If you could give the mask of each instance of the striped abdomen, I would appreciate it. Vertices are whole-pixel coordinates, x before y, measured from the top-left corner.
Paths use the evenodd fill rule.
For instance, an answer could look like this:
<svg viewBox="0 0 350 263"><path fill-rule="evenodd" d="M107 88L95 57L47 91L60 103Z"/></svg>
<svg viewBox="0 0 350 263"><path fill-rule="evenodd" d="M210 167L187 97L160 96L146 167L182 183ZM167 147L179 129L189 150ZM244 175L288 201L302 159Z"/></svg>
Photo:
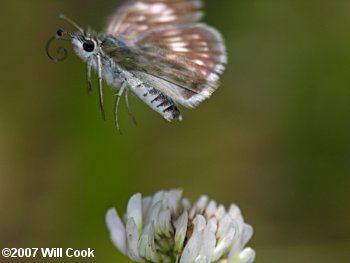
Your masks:
<svg viewBox="0 0 350 263"><path fill-rule="evenodd" d="M172 99L166 95L162 92L154 88L148 86L138 81L128 81L129 86L134 93L144 102L154 110L161 114L165 119L169 121L176 120L181 120L182 118L181 114L179 110Z"/></svg>

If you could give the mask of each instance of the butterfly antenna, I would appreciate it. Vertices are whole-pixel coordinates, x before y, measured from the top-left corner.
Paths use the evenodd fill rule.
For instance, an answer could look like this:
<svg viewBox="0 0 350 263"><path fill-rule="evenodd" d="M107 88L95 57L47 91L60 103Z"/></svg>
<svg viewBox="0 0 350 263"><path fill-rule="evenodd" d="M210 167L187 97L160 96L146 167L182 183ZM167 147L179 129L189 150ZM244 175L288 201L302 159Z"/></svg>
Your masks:
<svg viewBox="0 0 350 263"><path fill-rule="evenodd" d="M63 19L64 20L70 24L83 34L84 34L84 32L83 28L82 28L75 22L71 19L69 18L61 11L59 14L59 18Z"/></svg>
<svg viewBox="0 0 350 263"><path fill-rule="evenodd" d="M52 37L47 41L46 48L46 53L49 58L55 62L60 62L66 59L68 55L67 49L61 46L60 46L56 48L55 53L52 53L52 43L56 40L70 41L68 40L70 39L65 38L65 35L69 34L61 29L59 29L56 34L56 35Z"/></svg>
<svg viewBox="0 0 350 263"><path fill-rule="evenodd" d="M133 114L131 110L131 108L129 104L129 100L128 97L129 93L129 89L126 89L125 94L125 100L127 111L135 126L137 126L137 122L136 119Z"/></svg>

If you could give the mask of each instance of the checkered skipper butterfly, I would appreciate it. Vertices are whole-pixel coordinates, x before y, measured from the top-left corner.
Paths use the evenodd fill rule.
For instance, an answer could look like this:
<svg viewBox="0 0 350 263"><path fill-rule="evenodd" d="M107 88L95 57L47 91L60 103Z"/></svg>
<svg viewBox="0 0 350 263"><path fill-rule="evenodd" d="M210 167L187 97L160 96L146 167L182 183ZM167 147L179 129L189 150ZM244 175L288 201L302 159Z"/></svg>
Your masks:
<svg viewBox="0 0 350 263"><path fill-rule="evenodd" d="M99 81L99 95L101 112L104 118L102 84L103 79L110 85L118 88L115 106L115 116L116 126L119 131L117 111L121 96L125 95L126 105L129 113L132 117L128 102L128 95L129 89L146 104L169 121L183 119L177 105L193 108L206 99L217 89L219 77L223 72L227 60L224 42L219 32L215 29L205 24L198 22L202 16L200 0L127 0L112 16L109 21L104 33L100 34L84 30L73 21L60 13L60 17L75 27L78 31L74 33L69 33L62 30L58 31L57 35L48 42L47 49L48 54L53 60L60 60L50 55L49 48L52 39L67 40L72 42L76 53L87 63L88 90L91 90L91 67L96 70ZM64 51L61 47L58 51Z"/></svg>

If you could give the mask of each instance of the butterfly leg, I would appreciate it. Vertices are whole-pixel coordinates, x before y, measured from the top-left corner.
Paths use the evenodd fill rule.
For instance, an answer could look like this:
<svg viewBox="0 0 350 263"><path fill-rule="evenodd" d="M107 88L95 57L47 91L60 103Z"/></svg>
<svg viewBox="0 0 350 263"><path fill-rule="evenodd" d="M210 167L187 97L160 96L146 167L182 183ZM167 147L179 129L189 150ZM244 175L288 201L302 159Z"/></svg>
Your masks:
<svg viewBox="0 0 350 263"><path fill-rule="evenodd" d="M100 55L97 55L97 65L98 71L97 69L98 74L99 92L99 98L100 108L102 116L102 118L105 120L104 102L103 98L102 81L102 66L101 59Z"/></svg>
<svg viewBox="0 0 350 263"><path fill-rule="evenodd" d="M91 78L91 70L92 66L90 60L87 64L87 92L89 96L91 92L92 91Z"/></svg>
<svg viewBox="0 0 350 263"><path fill-rule="evenodd" d="M135 126L137 126L137 122L136 119L133 114L130 107L129 102L128 96L129 94L129 89L127 88L125 92L125 100L127 111Z"/></svg>
<svg viewBox="0 0 350 263"><path fill-rule="evenodd" d="M120 133L122 133L119 125L118 116L118 111L120 99L122 95L126 88L128 82L124 81L119 89L117 94L116 95L117 98L116 99L114 111L115 122L116 128Z"/></svg>

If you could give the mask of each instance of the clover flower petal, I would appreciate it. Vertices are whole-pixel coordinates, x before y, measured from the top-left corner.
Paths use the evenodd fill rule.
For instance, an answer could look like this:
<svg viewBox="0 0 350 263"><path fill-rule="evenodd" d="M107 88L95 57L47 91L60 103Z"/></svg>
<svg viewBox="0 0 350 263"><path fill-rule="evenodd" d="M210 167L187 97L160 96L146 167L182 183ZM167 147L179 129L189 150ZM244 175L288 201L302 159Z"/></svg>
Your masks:
<svg viewBox="0 0 350 263"><path fill-rule="evenodd" d="M124 218L124 225L116 210L112 208L106 213L106 222L112 242L121 252L135 262L173 263L252 263L255 258L255 251L251 248L245 246L252 236L254 230L250 225L246 224L238 206L232 204L227 211L223 205L219 205L214 201L203 195L191 206L187 198L182 198L182 190L178 189L167 191L160 191L151 196L143 197L138 193L130 198Z"/></svg>

